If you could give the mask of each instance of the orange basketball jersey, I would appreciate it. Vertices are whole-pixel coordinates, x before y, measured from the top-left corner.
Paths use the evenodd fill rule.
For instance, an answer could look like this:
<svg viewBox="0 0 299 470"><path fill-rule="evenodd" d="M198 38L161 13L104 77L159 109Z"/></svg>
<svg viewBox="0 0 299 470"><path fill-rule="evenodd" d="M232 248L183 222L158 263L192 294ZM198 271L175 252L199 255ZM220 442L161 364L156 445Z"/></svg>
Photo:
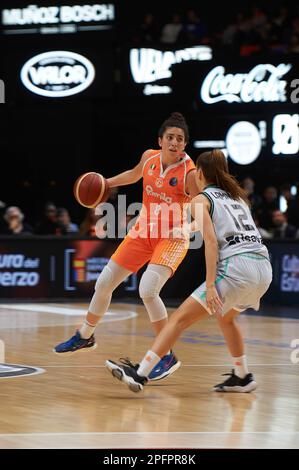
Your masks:
<svg viewBox="0 0 299 470"><path fill-rule="evenodd" d="M158 150L152 150L143 167L143 196L142 209L139 218L135 227L135 231L142 237L163 238L167 238L168 231L175 226L181 226L183 219L186 206L190 201L190 197L186 192L186 176L190 171L195 169L195 165L191 158L185 153L182 154L182 158L176 163L169 166L164 170L162 163L162 153Z"/></svg>

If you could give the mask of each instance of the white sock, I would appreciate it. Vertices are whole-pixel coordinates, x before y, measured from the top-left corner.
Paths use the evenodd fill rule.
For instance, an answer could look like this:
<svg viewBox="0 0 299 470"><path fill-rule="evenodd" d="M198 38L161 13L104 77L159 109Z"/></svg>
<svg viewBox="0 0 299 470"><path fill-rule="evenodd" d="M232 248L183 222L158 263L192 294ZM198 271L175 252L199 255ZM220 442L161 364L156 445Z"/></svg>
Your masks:
<svg viewBox="0 0 299 470"><path fill-rule="evenodd" d="M246 355L242 355L244 356L237 357L233 357L233 363L235 371L235 373L238 377L243 378L249 373L247 362Z"/></svg>
<svg viewBox="0 0 299 470"><path fill-rule="evenodd" d="M141 362L137 371L137 374L143 377L147 377L155 366L158 364L161 359L160 357L156 355L153 351L149 350L144 357Z"/></svg>
<svg viewBox="0 0 299 470"><path fill-rule="evenodd" d="M92 325L85 320L82 326L79 331L80 335L82 339L89 339L95 331L96 325Z"/></svg>

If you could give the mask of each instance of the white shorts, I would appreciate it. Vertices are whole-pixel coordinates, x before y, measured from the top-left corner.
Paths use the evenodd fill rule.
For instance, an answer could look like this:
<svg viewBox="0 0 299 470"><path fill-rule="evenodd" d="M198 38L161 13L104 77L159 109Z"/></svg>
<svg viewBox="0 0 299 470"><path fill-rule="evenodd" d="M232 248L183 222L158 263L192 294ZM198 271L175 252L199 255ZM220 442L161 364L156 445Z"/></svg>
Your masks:
<svg viewBox="0 0 299 470"><path fill-rule="evenodd" d="M272 279L272 269L270 261L266 258L256 253L244 253L227 258L218 263L217 269L216 288L223 303L223 315L232 309L242 311L246 309L251 308L258 310L261 298L268 289ZM196 300L203 305L210 314L211 314L206 304L206 283L203 283L190 295Z"/></svg>

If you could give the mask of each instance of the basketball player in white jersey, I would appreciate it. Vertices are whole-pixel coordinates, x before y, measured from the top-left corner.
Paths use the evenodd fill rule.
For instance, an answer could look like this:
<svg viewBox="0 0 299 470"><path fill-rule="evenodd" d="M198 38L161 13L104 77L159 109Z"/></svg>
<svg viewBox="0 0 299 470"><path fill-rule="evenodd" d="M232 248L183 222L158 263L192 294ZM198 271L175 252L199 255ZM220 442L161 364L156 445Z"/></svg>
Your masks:
<svg viewBox="0 0 299 470"><path fill-rule="evenodd" d="M206 281L190 295L172 316L155 340L151 349L146 354L139 365L133 365L128 359L119 364L109 360L105 364L115 377L122 381L134 392L140 391L147 382L147 377L166 352L170 350L183 331L194 323L210 315L216 315L232 358L233 369L226 381L213 387L215 391L228 392L251 392L257 385L252 374L249 372L245 355L243 337L235 319L240 312L248 308L259 309L260 300L267 290L272 280L272 270L267 249L264 245L252 218L246 195L233 176L229 174L227 162L223 152L218 149L200 154L197 161L197 171L198 183L201 193L192 200L192 212L198 227L202 233L205 245ZM198 218L197 205L201 205L203 216Z"/></svg>

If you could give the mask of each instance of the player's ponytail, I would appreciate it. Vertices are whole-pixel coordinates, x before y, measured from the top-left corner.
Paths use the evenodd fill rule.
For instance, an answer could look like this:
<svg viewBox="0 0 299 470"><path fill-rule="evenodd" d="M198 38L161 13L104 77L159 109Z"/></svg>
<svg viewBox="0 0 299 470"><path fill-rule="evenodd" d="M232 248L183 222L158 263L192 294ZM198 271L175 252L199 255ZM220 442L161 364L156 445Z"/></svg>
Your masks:
<svg viewBox="0 0 299 470"><path fill-rule="evenodd" d="M158 134L160 138L162 138L164 133L168 127L176 127L182 129L184 132L185 137L185 141L188 142L189 138L189 131L188 126L184 117L181 113L177 112L173 112L163 123L160 128Z"/></svg>
<svg viewBox="0 0 299 470"><path fill-rule="evenodd" d="M219 149L214 149L213 151L201 153L197 159L196 166L201 169L206 180L210 183L214 183L228 194L231 198L235 200L242 199L246 204L250 205L248 198L244 190L240 186L236 179L229 173L227 161L223 152Z"/></svg>

